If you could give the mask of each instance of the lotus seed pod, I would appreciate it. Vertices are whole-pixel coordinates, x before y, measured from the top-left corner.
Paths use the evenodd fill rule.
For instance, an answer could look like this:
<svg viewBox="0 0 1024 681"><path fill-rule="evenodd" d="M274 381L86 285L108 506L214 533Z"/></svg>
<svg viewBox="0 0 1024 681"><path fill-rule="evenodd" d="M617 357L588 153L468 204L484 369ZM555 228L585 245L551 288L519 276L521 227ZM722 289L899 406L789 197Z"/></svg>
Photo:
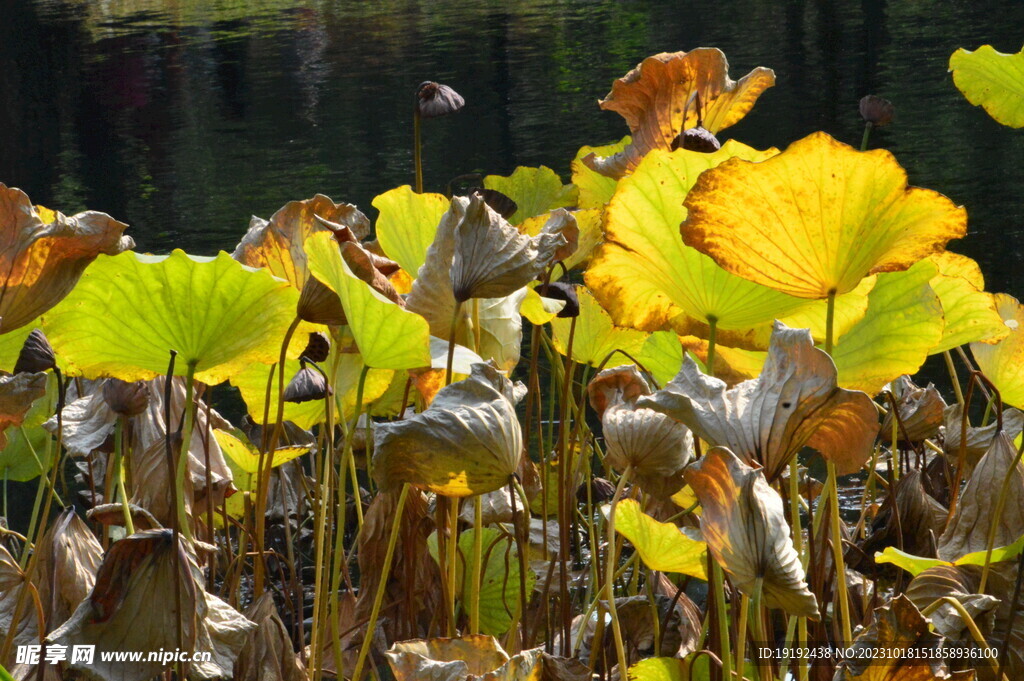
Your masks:
<svg viewBox="0 0 1024 681"><path fill-rule="evenodd" d="M33 373L46 371L56 367L54 351L48 340L41 330L37 328L32 331L26 339L15 364L14 373Z"/></svg>
<svg viewBox="0 0 1024 681"><path fill-rule="evenodd" d="M463 107L465 102L463 98L449 86L430 81L422 82L416 91L417 103L417 111L422 118L432 118L455 113Z"/></svg>
<svg viewBox="0 0 1024 681"><path fill-rule="evenodd" d="M878 96L868 94L860 100L859 107L860 114L865 121L871 124L875 127L882 127L891 123L894 117L894 105L889 101Z"/></svg>
<svg viewBox="0 0 1024 681"><path fill-rule="evenodd" d="M560 318L567 318L578 317L580 313L580 306L575 285L563 282L554 282L547 284L543 284L536 289L537 293L544 297L565 302L565 306L555 315Z"/></svg>
<svg viewBox="0 0 1024 681"><path fill-rule="evenodd" d="M149 406L149 395L144 382L140 381L130 383L114 378L109 378L103 385L103 397L111 410L120 415L130 417L140 414Z"/></svg>
<svg viewBox="0 0 1024 681"><path fill-rule="evenodd" d="M313 332L309 334L307 345L302 354L302 356L314 362L322 362L326 360L330 351L331 346L330 341L326 334L319 332Z"/></svg>
<svg viewBox="0 0 1024 681"><path fill-rule="evenodd" d="M300 403L308 401L323 399L329 394L329 389L323 376L317 371L308 367L304 367L294 376L284 390L284 402Z"/></svg>
<svg viewBox="0 0 1024 681"><path fill-rule="evenodd" d="M487 205L508 221L518 210L518 205L515 201L505 194L497 190L485 188L475 188L472 191L480 194Z"/></svg>
<svg viewBox="0 0 1024 681"><path fill-rule="evenodd" d="M673 142L671 146L672 150L680 148L703 153L711 153L717 151L721 148L721 144L715 135L702 126L699 125L681 132Z"/></svg>

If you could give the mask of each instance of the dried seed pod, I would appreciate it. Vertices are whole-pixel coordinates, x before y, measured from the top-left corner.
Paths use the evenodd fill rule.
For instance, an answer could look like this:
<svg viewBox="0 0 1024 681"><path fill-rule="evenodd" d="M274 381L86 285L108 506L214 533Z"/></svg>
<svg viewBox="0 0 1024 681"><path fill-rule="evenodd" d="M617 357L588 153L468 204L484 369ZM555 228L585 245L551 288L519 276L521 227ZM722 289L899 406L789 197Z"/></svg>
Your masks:
<svg viewBox="0 0 1024 681"><path fill-rule="evenodd" d="M312 361L317 363L325 361L329 354L331 346L330 341L327 335L321 332L313 332L309 334L307 345L302 354L302 356L307 358Z"/></svg>
<svg viewBox="0 0 1024 681"><path fill-rule="evenodd" d="M332 326L338 326L347 324L347 320L338 295L332 290L314 277L310 276L306 281L302 289L297 307L297 315L304 321Z"/></svg>
<svg viewBox="0 0 1024 681"><path fill-rule="evenodd" d="M868 94L859 101L859 108L860 114L865 121L871 124L875 127L882 127L891 123L894 117L894 106L890 101L875 95Z"/></svg>
<svg viewBox="0 0 1024 681"><path fill-rule="evenodd" d="M449 86L430 81L425 81L418 86L416 94L417 100L416 104L419 115L423 118L430 118L442 116L457 112L463 107L465 102L463 98Z"/></svg>
<svg viewBox="0 0 1024 681"><path fill-rule="evenodd" d="M562 310L557 313L557 317L562 318L567 318L578 317L580 313L580 307L575 285L564 282L553 282L539 286L536 290L538 294L544 297L556 300L560 300L566 303Z"/></svg>
<svg viewBox="0 0 1024 681"><path fill-rule="evenodd" d="M102 394L104 399L112 411L122 416L131 417L142 413L148 407L149 399L149 394L144 382L140 381L130 383L114 378L109 378L103 385Z"/></svg>
<svg viewBox="0 0 1024 681"><path fill-rule="evenodd" d="M304 367L294 376L286 387L284 393L284 401L298 403L325 398L329 393L326 381L320 373L310 367Z"/></svg>
<svg viewBox="0 0 1024 681"><path fill-rule="evenodd" d="M508 196L497 190L485 188L473 188L472 192L479 193L487 205L507 220L511 218L518 210L518 204Z"/></svg>
<svg viewBox="0 0 1024 681"><path fill-rule="evenodd" d="M703 153L711 153L717 151L721 148L721 144L715 135L701 125L699 125L681 132L672 142L671 149L674 150L680 148Z"/></svg>
<svg viewBox="0 0 1024 681"><path fill-rule="evenodd" d="M46 371L56 367L54 352L48 340L41 330L37 328L32 331L26 339L15 364L14 373L34 373Z"/></svg>
<svg viewBox="0 0 1024 681"><path fill-rule="evenodd" d="M594 504L607 503L614 497L615 485L608 480L600 477L593 477L589 483L590 489L591 499ZM587 483L583 483L577 488L576 495L578 502L587 502Z"/></svg>

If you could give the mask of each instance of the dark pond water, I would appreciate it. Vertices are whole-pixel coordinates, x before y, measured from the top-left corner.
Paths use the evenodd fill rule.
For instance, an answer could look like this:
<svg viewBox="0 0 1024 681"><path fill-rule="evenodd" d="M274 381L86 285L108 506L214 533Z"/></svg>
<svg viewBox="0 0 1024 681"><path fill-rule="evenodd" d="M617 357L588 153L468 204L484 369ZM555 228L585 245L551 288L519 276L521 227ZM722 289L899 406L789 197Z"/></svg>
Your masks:
<svg viewBox="0 0 1024 681"><path fill-rule="evenodd" d="M990 289L1024 295L1019 264L1024 253L1024 132L1001 127L960 97L947 72L948 56L958 47L991 43L1005 52L1020 48L1024 2L720 0L714 3L589 1L475 1L287 2L283 0L109 0L105 2L2 0L0 26L0 181L25 188L33 200L70 212L87 207L103 210L129 223L140 248L157 251L180 247L204 254L233 247L253 214L267 216L287 201L321 192L367 209L374 195L412 180L411 97L416 84L428 78L450 83L468 102L460 116L429 122L425 129L427 186L439 190L453 177L466 172L508 173L517 165L549 165L568 178L569 161L581 145L617 140L626 130L620 118L595 106L614 80L650 53L717 45L728 54L736 78L758 64L775 68L779 82L730 134L756 146L783 146L819 128L854 144L862 132L856 101L869 91L892 99L899 119L871 140L894 151L916 184L940 190L969 208L971 235L955 248L982 261Z"/></svg>

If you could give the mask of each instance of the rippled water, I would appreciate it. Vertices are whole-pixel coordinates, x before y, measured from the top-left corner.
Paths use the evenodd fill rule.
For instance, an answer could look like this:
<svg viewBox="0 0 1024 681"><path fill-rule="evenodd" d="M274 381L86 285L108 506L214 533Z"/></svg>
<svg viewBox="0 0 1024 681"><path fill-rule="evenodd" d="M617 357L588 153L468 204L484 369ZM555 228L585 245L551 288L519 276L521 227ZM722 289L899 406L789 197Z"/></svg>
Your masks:
<svg viewBox="0 0 1024 681"><path fill-rule="evenodd" d="M881 2L721 0L714 3L583 1L545 2L331 2L158 0L91 2L48 0L6 2L0 27L0 181L24 188L34 200L69 212L89 206L126 220L141 248L160 251L176 246L203 253L233 248L252 214L267 216L286 201L321 192L357 204L370 213L374 195L411 180L411 108L413 88L425 78L448 82L465 96L468 106L456 117L429 121L425 127L427 187L441 190L450 178L467 172L508 173L517 165L547 164L568 177L568 165L579 146L618 139L626 130L620 118L595 106L614 80L650 53L709 45L725 49L736 78L758 64L775 68L779 82L729 134L757 146L782 146L818 128L856 144L863 129L855 108L859 97L871 91L895 102L898 120L871 140L894 151L915 183L942 191L969 208L972 235L954 248L981 260L991 289L1024 295L1019 265L1024 249L1024 132L1002 128L959 96L947 72L947 57L958 47L991 43L1005 52L1020 48L1024 2Z"/></svg>

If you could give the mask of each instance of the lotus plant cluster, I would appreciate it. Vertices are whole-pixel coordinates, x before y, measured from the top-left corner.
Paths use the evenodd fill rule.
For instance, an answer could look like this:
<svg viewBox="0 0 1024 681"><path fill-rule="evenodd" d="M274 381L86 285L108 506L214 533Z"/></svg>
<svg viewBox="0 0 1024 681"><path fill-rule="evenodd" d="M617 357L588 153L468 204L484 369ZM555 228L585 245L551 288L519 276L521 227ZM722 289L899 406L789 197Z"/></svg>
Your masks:
<svg viewBox="0 0 1024 681"><path fill-rule="evenodd" d="M17 679L1024 679L1024 306L1008 295L987 292L975 261L946 249L967 234L968 211L933 190L908 186L906 172L888 150L867 150L871 130L893 122L893 105L870 95L858 104L866 123L859 150L818 131L784 149L757 149L719 135L754 109L776 77L760 66L735 82L716 48L653 55L615 82L600 107L622 115L630 134L617 143L583 148L571 164L571 184L546 166L489 176L462 196L423 192L422 122L456 113L466 102L448 85L425 82L414 93L415 185L393 188L372 200L378 217L319 194L253 220L232 253L154 255L136 252L126 225L97 211L70 216L36 205L19 189L0 185L0 467L5 511L31 518L27 527L0 527L0 662ZM997 84L1021 70L1023 55L958 51L950 61L953 79L969 100L1009 126L1023 126L1024 95ZM941 355L953 390L947 395L911 379L932 355ZM183 661L110 662L102 653L172 649L198 654ZM32 508L7 509L10 481L36 481ZM47 651L95 645L97 657L49 661ZM244 416L228 420L225 404L244 402Z"/></svg>

